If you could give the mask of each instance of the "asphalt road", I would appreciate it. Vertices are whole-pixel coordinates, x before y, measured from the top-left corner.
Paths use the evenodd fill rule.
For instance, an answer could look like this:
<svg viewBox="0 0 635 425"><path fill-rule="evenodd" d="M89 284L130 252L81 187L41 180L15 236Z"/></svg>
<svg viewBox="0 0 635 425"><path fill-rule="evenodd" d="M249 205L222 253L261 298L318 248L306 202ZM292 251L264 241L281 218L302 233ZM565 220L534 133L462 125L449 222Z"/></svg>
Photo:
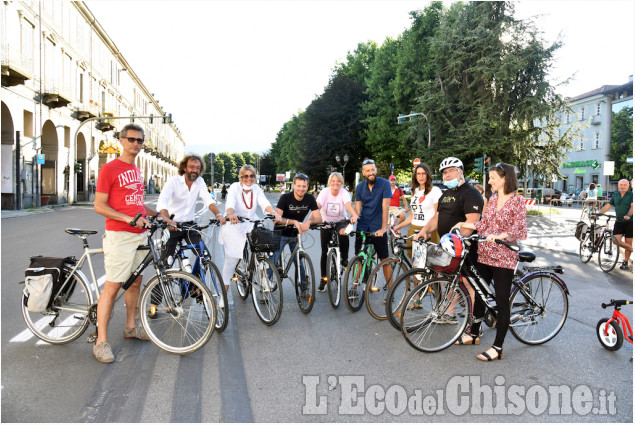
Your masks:
<svg viewBox="0 0 635 425"><path fill-rule="evenodd" d="M552 251L538 252L537 265L562 264L566 271L564 278L571 293L569 315L564 328L556 338L541 346L527 346L507 335L504 361L485 363L474 358L494 340L494 330L486 329L482 347L452 347L439 353L425 354L412 349L388 323L374 320L364 309L352 314L343 305L336 310L331 309L326 293L318 293L315 307L309 315L300 313L290 281L285 282L284 310L278 323L270 327L261 324L250 301L241 300L232 286L233 306L227 331L214 334L208 344L196 353L181 357L165 353L148 342L124 340L119 330L124 326L123 303L117 304L109 334L117 360L108 366L95 361L85 335L70 344L57 346L41 343L26 330L19 308L20 285L30 254L81 256L80 241L62 231L69 226L103 231L103 221L90 207L66 207L44 215L2 219L2 366L2 421L7 422L341 422L633 422L632 345L627 342L618 352L610 352L601 347L594 332L597 321L611 314L599 305L613 298L632 298L632 273L618 270L605 275L595 264L581 264L577 257ZM304 244L319 272L319 234L312 232ZM215 257L222 268L222 247L215 246ZM96 256L97 276L103 275L103 261ZM98 234L89 239L93 248L102 245ZM623 311L632 320L632 307L626 306ZM492 397L494 409L488 410Z"/></svg>

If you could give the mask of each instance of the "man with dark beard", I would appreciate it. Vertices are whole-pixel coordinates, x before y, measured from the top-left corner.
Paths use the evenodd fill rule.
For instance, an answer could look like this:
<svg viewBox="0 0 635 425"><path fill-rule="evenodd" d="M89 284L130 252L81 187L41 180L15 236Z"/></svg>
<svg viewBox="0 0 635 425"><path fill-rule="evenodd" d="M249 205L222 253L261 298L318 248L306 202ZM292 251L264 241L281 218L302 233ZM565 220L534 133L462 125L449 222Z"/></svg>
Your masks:
<svg viewBox="0 0 635 425"><path fill-rule="evenodd" d="M179 164L178 176L174 176L168 179L160 194L157 207L168 223L194 224L196 200L200 197L208 209L224 224L225 220L216 206L215 202L211 196L203 179L200 175L205 171L205 164L201 157L197 155L191 154L184 157ZM170 237L162 254L162 260L164 260L175 252L176 247L181 239L186 238L188 243L194 244L200 242L200 234L196 231L180 231L171 226L170 231ZM169 220L170 214L174 214L173 221Z"/></svg>

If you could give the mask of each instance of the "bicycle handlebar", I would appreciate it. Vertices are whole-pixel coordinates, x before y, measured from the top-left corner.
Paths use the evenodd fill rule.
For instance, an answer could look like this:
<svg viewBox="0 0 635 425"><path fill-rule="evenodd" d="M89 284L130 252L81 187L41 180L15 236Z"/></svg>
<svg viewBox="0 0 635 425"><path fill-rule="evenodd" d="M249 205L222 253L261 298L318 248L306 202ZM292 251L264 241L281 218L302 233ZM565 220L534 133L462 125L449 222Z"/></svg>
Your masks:
<svg viewBox="0 0 635 425"><path fill-rule="evenodd" d="M621 300L617 300L611 299L611 302L608 304L602 303L601 305L604 310L605 308L613 306L617 308L623 305L626 305L633 304L633 301Z"/></svg>
<svg viewBox="0 0 635 425"><path fill-rule="evenodd" d="M475 234L468 236L464 236L460 234L460 229L456 228L451 228L451 233L455 233L457 235L463 240L482 242L486 240L487 236ZM509 249L515 252L520 252L520 246L514 243L509 242L499 239L495 239L496 243L505 245Z"/></svg>

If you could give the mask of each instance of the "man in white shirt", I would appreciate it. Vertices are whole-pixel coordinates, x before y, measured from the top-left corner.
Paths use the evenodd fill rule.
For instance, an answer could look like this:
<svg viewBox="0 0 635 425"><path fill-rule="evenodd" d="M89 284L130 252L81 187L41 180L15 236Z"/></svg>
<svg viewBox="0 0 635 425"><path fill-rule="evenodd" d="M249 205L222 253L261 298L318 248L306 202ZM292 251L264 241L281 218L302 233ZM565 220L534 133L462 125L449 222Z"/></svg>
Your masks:
<svg viewBox="0 0 635 425"><path fill-rule="evenodd" d="M201 157L193 153L184 157L179 164L178 176L174 176L168 179L164 187L161 191L157 205L157 210L166 218L168 223L194 224L196 202L199 196L207 208L224 224L225 220L217 208L213 199L208 191L207 186L200 174L205 171L205 164ZM188 243L196 243L201 240L197 231L180 231L175 228L170 227L170 237L162 254L162 260L174 253L178 242L186 236ZM169 220L170 214L174 214L173 221Z"/></svg>

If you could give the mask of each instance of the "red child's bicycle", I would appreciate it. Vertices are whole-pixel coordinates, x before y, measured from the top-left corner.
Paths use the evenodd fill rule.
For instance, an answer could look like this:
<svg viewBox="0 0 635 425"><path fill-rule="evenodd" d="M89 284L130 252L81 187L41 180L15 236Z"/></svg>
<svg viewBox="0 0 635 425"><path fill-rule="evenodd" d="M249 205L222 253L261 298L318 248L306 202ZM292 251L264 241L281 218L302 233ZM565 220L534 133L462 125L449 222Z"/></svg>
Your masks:
<svg viewBox="0 0 635 425"><path fill-rule="evenodd" d="M602 308L606 308L612 306L615 308L612 318L603 318L597 323L596 332L599 340L603 347L610 351L618 351L622 346L625 337L628 342L633 343L633 334L630 323L627 317L620 312L620 307L624 305L633 304L633 301L617 300L613 300L608 304L602 303ZM621 322L623 330L619 327Z"/></svg>

